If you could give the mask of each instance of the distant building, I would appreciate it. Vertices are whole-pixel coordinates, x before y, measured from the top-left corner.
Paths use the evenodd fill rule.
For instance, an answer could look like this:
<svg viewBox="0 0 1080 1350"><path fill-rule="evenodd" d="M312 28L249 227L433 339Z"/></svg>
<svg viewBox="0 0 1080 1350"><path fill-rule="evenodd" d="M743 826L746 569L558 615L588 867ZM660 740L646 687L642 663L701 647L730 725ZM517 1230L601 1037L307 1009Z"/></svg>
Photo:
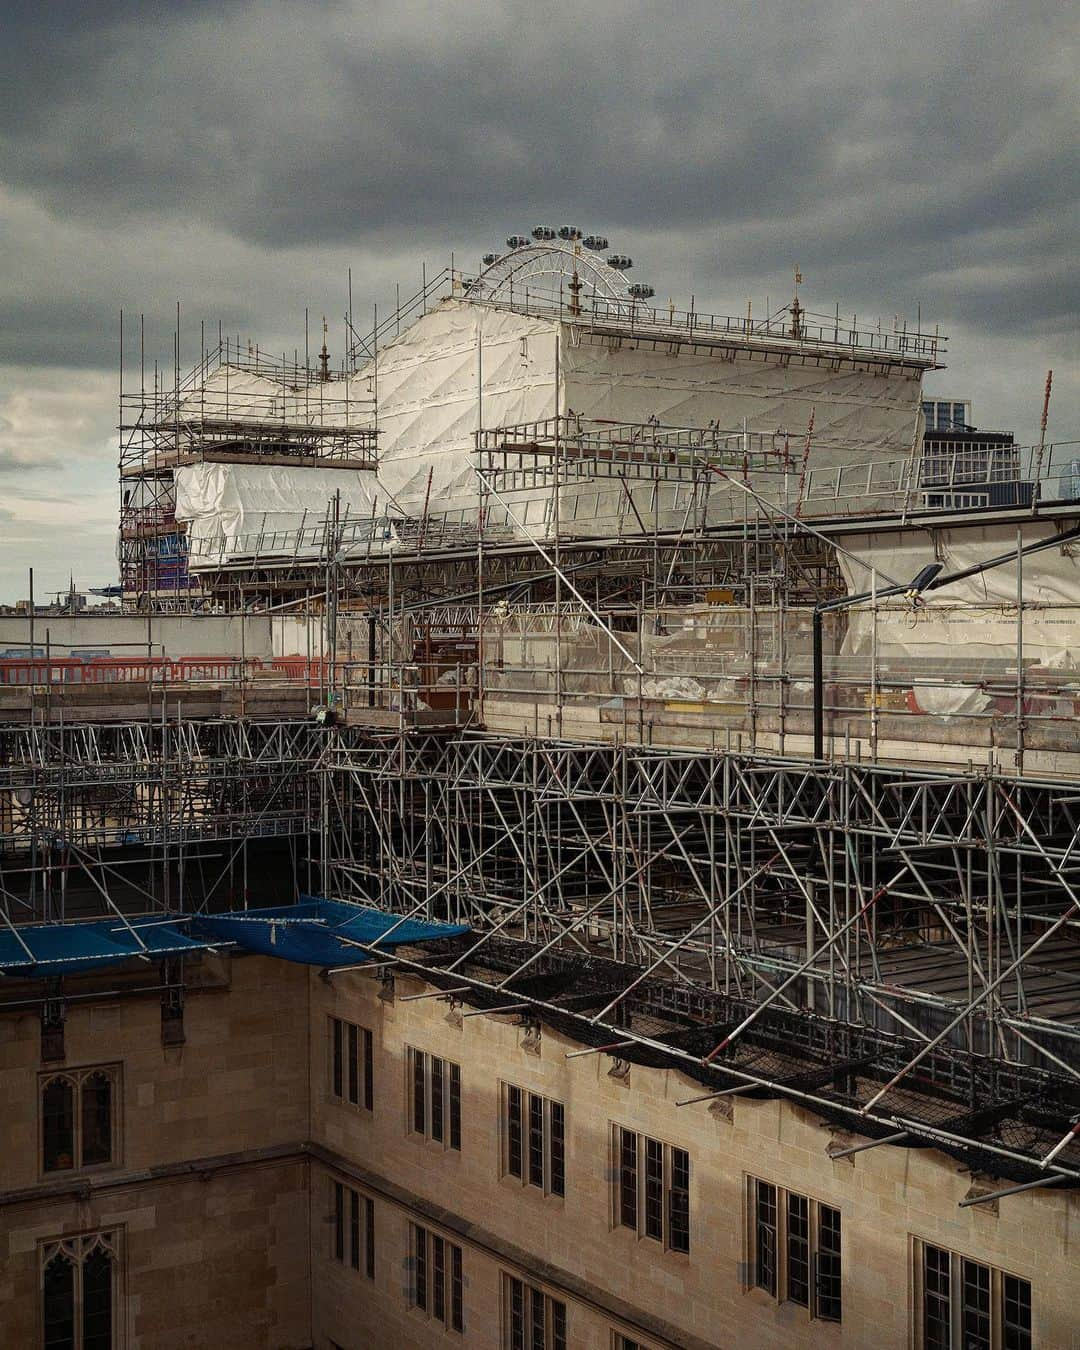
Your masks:
<svg viewBox="0 0 1080 1350"><path fill-rule="evenodd" d="M925 418L927 433L970 429L972 421L972 405L970 400L961 400L941 398L924 398L922 402L922 411Z"/></svg>
<svg viewBox="0 0 1080 1350"><path fill-rule="evenodd" d="M925 422L921 484L927 490L926 505L936 507L970 508L1031 505L1033 484L1023 478L1020 454L1012 432L977 429L972 423L972 404L970 400L946 399L924 399L921 404Z"/></svg>

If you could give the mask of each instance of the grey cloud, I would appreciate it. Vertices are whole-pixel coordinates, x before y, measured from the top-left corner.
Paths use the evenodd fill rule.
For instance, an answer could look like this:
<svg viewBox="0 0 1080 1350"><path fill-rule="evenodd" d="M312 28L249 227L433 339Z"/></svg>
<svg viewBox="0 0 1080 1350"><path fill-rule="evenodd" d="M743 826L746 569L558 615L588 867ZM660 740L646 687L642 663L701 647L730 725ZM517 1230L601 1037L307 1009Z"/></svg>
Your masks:
<svg viewBox="0 0 1080 1350"><path fill-rule="evenodd" d="M131 315L147 313L147 352L170 365L173 304L182 299L185 355L196 355L199 319L288 352L303 341L303 309L328 316L337 349L350 264L358 315L416 288L422 259L435 271L453 248L467 267L509 232L567 220L606 232L661 295L735 313L787 295L793 263L803 267L809 303L873 319L921 310L955 334L951 358L958 378L1001 423L1014 420L1004 392L1033 387L1076 354L1077 297L1076 19L1052 0L971 0L959 5L852 6L845 0L808 0L796 10L772 0L595 1L575 8L517 0L408 5L382 0L341 0L297 6L266 0L105 1L50 7L9 0L0 22L0 360L14 384L40 392L45 367L108 369L116 364L119 308ZM1061 375L1052 415L1074 425L1080 412L1076 383ZM39 453L68 453L44 432Z"/></svg>

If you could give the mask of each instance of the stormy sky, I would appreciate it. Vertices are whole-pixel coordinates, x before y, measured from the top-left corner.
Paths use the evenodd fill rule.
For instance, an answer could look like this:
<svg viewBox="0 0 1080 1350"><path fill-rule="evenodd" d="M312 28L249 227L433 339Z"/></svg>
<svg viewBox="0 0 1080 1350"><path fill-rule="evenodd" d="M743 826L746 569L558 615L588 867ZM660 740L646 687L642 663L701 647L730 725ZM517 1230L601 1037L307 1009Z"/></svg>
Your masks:
<svg viewBox="0 0 1080 1350"><path fill-rule="evenodd" d="M975 422L1035 440L1045 371L1055 369L1049 437L1080 437L1077 299L1077 25L1069 6L1041 1L865 4L845 0L577 3L253 3L248 0L86 0L48 5L7 0L0 13L0 603L26 594L26 566L34 564L38 591L114 581L118 313L145 314L148 356L171 364L175 301L181 300L183 358L197 358L200 320L282 352L303 344L304 308L331 321L331 344L339 355L349 266L357 314L418 287L422 262L436 272L454 251L460 266L536 223L571 223L606 234L662 299L735 314L787 295L798 263L808 305L890 325L896 313L938 324L951 335L949 369L931 376L929 390L974 399Z"/></svg>

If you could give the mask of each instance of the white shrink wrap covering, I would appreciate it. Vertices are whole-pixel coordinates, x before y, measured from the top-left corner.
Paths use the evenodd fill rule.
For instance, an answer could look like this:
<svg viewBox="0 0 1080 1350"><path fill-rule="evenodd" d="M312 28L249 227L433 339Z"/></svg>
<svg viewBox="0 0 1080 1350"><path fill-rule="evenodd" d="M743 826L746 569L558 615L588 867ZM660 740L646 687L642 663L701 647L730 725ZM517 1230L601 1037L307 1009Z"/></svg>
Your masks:
<svg viewBox="0 0 1080 1350"><path fill-rule="evenodd" d="M343 379L295 384L223 362L195 390L181 393L179 407L181 419L220 421L282 422L291 425L346 427L362 428L373 424L373 398L369 379L358 375Z"/></svg>
<svg viewBox="0 0 1080 1350"><path fill-rule="evenodd" d="M474 471L474 437L482 418L487 428L550 418L559 411L555 390L557 322L451 299L444 301L391 341L378 355L379 481L407 513L421 514L431 473L430 510L476 506L477 483ZM356 378L358 397L367 391L372 371L365 367Z"/></svg>
<svg viewBox="0 0 1080 1350"><path fill-rule="evenodd" d="M777 358L763 360L760 354L696 353L688 349L655 350L582 339L563 343L562 377L567 405L583 417L642 423L655 416L664 425L701 428L713 424L724 430L746 429L759 433L789 432L794 446L806 434L812 409L814 416L810 463L818 467L909 455L921 413L921 381L917 373L885 374L854 368L831 370L828 365L802 365Z"/></svg>
<svg viewBox="0 0 1080 1350"><path fill-rule="evenodd" d="M191 570L243 556L299 552L300 557L318 553L321 543L320 531L331 500L340 491L340 521L369 520L378 487L371 472L319 468L246 465L226 463L198 463L178 468L175 473L176 519L187 522ZM385 497L376 508L380 521L385 510ZM296 538L303 524L303 539Z"/></svg>
<svg viewBox="0 0 1080 1350"><path fill-rule="evenodd" d="M769 435L786 431L798 447L815 412L809 465L820 468L890 459L903 466L921 431L921 382L918 373L868 371L849 361L838 370L771 357L696 352L673 344L654 351L589 335L581 326L449 298L414 323L377 354L380 483L408 514L421 512L431 472L430 508L433 512L477 505L473 438L481 420L487 429L565 415L641 423L652 419L673 427L742 430ZM605 476L588 485L568 485L564 492L562 526L570 532L588 534L625 508L625 491L632 492L638 513L652 525L680 528L686 518L689 493L664 486L654 501L651 483L632 478L625 489ZM514 494L513 512L532 534L543 534L551 523L539 507L551 494L543 487L528 492ZM374 370L369 364L353 380L357 405L375 389ZM717 480L711 487L715 498L735 491Z"/></svg>

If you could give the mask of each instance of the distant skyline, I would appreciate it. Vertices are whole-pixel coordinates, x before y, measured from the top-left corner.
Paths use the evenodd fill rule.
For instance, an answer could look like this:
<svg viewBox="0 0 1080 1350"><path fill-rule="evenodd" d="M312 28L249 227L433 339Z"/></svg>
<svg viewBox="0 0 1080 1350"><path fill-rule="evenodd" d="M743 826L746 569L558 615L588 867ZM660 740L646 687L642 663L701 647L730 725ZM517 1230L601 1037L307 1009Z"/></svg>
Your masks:
<svg viewBox="0 0 1080 1350"><path fill-rule="evenodd" d="M339 359L348 267L358 316L411 292L454 253L463 267L536 223L573 223L605 234L665 302L736 314L788 299L797 263L807 305L890 326L896 313L949 332L948 370L930 376L927 391L972 399L976 422L1035 439L1046 369L1055 369L1049 438L1080 438L1078 282L1077 23L1067 7L1043 2L868 6L821 0L794 7L766 3L594 4L569 8L524 4L261 3L185 0L162 7L122 0L50 8L9 0L0 20L0 603L24 597L30 564L39 594L115 581L118 314L146 315L148 356L170 364L175 303L181 299L187 359L197 358L200 320L279 352L302 345L305 306L315 329L325 312Z"/></svg>

